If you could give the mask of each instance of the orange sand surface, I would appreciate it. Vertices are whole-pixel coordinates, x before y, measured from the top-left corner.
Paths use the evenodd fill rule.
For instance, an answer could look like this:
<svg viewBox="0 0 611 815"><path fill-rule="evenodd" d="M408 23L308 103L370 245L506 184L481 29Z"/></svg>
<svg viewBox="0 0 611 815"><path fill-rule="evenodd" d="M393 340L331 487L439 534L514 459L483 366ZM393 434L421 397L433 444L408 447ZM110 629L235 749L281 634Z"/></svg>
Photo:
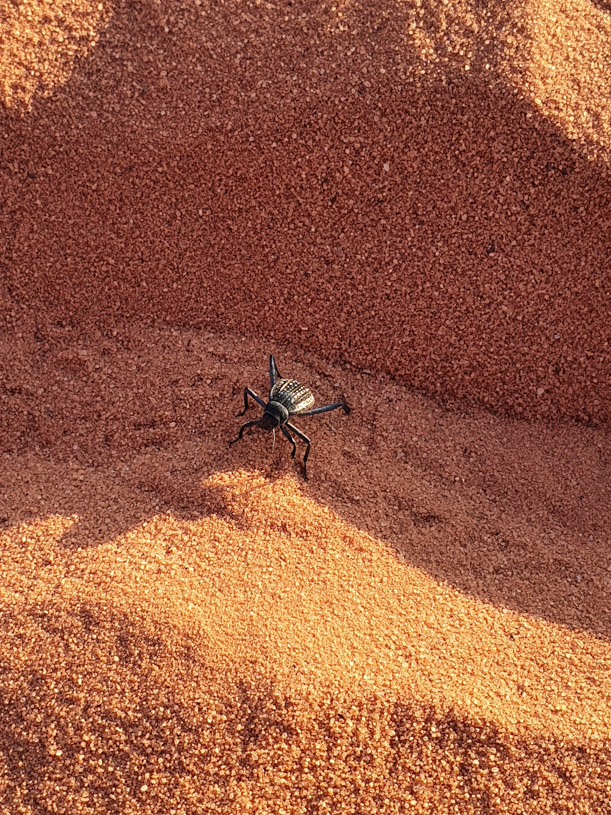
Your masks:
<svg viewBox="0 0 611 815"><path fill-rule="evenodd" d="M609 308L611 232L611 9L605 0L337 2L0 0L0 814L339 815L611 813L611 493ZM313 439L305 482L285 440L254 431L233 447L245 384L266 395L268 353L274 352L281 372L311 386L320 405L344 395L353 411L295 420Z"/></svg>
<svg viewBox="0 0 611 815"><path fill-rule="evenodd" d="M302 482L285 444L256 433L230 449L244 381L265 392L265 343L191 330L136 327L108 336L55 327L2 339L4 396L1 524L2 568L2 789L7 812L407 812L602 812L607 805L611 775L611 561L608 548L611 504L607 439L600 429L566 426L552 430L475 412L447 411L382 375L352 373L300 354L291 371L328 401L342 384L353 413L303 419L314 439L309 482Z"/></svg>

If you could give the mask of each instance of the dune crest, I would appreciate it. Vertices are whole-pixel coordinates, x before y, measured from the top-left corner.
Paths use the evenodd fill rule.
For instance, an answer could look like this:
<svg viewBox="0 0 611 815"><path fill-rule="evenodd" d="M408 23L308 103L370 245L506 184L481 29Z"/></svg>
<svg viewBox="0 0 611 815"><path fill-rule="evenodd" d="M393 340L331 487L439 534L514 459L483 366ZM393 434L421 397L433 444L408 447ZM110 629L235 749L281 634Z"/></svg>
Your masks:
<svg viewBox="0 0 611 815"><path fill-rule="evenodd" d="M525 25L524 44L526 58L508 69L537 108L561 128L571 140L578 141L590 156L611 164L611 121L608 104L611 94L611 9L602 2L598 3L587 0L575 0L569 4L555 0L534 0L518 10Z"/></svg>
<svg viewBox="0 0 611 815"><path fill-rule="evenodd" d="M0 99L8 109L23 111L31 110L34 99L48 97L60 86L66 83L72 75L77 61L91 53L99 40L100 33L109 19L112 7L110 0L64 0L49 2L45 0L36 0L26 3L0 2L0 24L2 31L0 42Z"/></svg>

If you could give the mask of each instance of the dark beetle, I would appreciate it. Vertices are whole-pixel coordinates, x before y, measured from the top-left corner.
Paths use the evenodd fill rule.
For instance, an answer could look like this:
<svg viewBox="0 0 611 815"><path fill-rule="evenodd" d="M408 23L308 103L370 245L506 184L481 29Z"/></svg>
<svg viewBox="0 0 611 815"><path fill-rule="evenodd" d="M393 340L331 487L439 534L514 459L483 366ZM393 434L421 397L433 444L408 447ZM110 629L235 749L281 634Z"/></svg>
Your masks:
<svg viewBox="0 0 611 815"><path fill-rule="evenodd" d="M246 428L257 426L273 432L275 441L275 430L277 426L292 445L291 457L295 458L296 444L289 430L308 445L303 460L303 471L306 476L306 464L311 445L310 438L289 422L290 415L310 416L342 408L346 414L350 412L349 406L343 401L312 409L315 400L310 390L296 380L281 378L275 362L274 356L270 355L269 366L270 386L269 397L267 405L249 386L244 388L244 409L236 415L241 416L245 414L249 406L248 397L254 399L264 410L263 416L257 420L247 422L240 428L237 438L230 442L230 446L241 439Z"/></svg>

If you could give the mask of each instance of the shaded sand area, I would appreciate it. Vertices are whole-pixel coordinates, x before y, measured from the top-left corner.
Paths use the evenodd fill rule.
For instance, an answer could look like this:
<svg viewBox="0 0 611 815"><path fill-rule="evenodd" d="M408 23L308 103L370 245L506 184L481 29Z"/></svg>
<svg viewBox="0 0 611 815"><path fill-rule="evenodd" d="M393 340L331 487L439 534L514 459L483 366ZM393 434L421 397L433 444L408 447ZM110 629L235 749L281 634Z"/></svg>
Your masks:
<svg viewBox="0 0 611 815"><path fill-rule="evenodd" d="M609 260L611 241L611 12L606 0L495 2L156 2L0 2L0 813L338 815L608 813L611 796L611 450L609 442ZM269 351L275 352L281 372L311 385L320 405L344 394L354 411L298 421L313 439L309 480L304 483L284 441L254 432L233 448L244 384L264 394Z"/></svg>
<svg viewBox="0 0 611 815"><path fill-rule="evenodd" d="M387 371L425 393L483 404L516 416L609 420L609 247L611 243L611 14L603 0L403 2L157 2L115 3L63 0L59 10L41 0L18 4L2 0L0 7L7 22L0 53L0 75L5 88L1 124L0 297L37 310L55 308L61 316L109 325L119 318L145 318L270 337L363 369Z"/></svg>

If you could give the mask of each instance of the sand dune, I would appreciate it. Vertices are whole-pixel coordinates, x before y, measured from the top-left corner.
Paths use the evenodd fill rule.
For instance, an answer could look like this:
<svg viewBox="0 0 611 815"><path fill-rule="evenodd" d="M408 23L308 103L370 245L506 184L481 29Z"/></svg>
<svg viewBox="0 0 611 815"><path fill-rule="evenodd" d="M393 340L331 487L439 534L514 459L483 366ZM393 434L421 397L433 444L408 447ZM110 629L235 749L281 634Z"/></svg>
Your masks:
<svg viewBox="0 0 611 815"><path fill-rule="evenodd" d="M476 412L449 412L380 375L355 374L302 356L292 371L327 400L342 386L354 412L303 420L314 440L307 483L281 443L271 452L269 436L253 433L231 449L243 382L264 391L264 344L184 330L139 327L109 336L55 327L5 343L3 361L12 412L5 416L2 492L3 612L5 799L11 811L34 812L42 799L57 810L183 811L402 812L409 803L418 811L542 811L595 811L604 804L609 777L609 560L605 537L609 526L608 464L604 431L570 426L549 430Z"/></svg>
<svg viewBox="0 0 611 815"><path fill-rule="evenodd" d="M435 3L79 2L0 2L0 628L0 812L5 813L255 813L265 815L452 813L603 813L611 796L611 593L609 440L610 60L611 18L606 2ZM307 482L283 441L255 432L230 449L245 384L265 393L267 356L273 350L283 373L311 385L320 404L345 394L353 412L302 419L313 441Z"/></svg>

